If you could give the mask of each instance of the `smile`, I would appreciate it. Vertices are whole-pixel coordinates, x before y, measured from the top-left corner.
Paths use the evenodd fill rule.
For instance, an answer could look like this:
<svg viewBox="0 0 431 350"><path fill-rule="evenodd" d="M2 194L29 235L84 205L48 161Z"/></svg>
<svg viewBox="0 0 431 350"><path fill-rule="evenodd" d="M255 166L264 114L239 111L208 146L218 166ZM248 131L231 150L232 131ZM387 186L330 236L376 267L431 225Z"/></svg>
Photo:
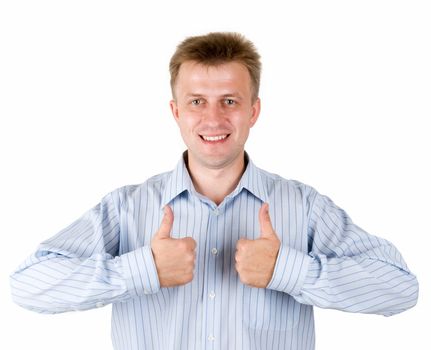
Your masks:
<svg viewBox="0 0 431 350"><path fill-rule="evenodd" d="M200 135L200 136L204 141L211 142L215 142L223 140L227 138L230 134L223 134L225 135L210 136Z"/></svg>

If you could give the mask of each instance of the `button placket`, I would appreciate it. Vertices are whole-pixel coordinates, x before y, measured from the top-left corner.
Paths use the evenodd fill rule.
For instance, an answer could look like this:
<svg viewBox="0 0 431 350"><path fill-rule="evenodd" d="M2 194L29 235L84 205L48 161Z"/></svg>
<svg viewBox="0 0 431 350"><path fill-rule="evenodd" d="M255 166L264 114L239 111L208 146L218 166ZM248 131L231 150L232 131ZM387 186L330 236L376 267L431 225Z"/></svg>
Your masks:
<svg viewBox="0 0 431 350"><path fill-rule="evenodd" d="M207 244L207 258L208 267L206 279L207 282L205 287L207 296L205 304L206 304L207 315L205 331L208 342L214 342L216 339L214 335L219 331L219 325L214 323L214 318L211 316L219 306L217 301L215 292L217 287L218 279L216 275L218 262L216 259L219 252L216 247L219 234L219 229L222 211L218 208L213 206L214 207L209 208L210 217L210 221Z"/></svg>

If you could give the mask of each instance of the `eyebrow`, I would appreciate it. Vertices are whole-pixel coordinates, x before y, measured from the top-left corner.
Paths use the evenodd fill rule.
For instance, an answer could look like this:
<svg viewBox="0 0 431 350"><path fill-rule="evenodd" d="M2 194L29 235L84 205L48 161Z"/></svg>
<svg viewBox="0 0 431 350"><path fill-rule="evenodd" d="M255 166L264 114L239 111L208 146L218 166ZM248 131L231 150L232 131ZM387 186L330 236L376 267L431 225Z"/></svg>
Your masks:
<svg viewBox="0 0 431 350"><path fill-rule="evenodd" d="M220 97L224 98L233 97L240 99L242 99L242 97L239 93L235 93L235 92L233 93L229 93L221 95ZM190 93L185 95L186 98L192 98L201 97L205 97L205 95L204 94L194 93Z"/></svg>

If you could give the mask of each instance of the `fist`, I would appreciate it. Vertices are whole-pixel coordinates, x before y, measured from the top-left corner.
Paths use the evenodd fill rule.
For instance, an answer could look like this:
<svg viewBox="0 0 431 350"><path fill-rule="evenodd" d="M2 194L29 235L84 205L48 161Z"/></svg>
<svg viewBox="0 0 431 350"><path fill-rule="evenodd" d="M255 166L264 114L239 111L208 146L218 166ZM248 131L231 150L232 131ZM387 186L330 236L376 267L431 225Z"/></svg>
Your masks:
<svg viewBox="0 0 431 350"><path fill-rule="evenodd" d="M255 240L251 240L240 238L237 243L235 257L235 267L238 273L241 282L250 286L260 288L265 288L271 280L275 265L276 260L281 243L272 226L269 214L268 203L264 203L259 211L259 218L261 237Z"/></svg>
<svg viewBox="0 0 431 350"><path fill-rule="evenodd" d="M164 206L164 215L159 229L153 237L151 241L151 247L161 287L170 287L185 284L193 280L196 254L195 251L196 247L196 243L194 239L189 237L178 239L171 238L170 235L172 228L174 217L172 210L169 206Z"/></svg>

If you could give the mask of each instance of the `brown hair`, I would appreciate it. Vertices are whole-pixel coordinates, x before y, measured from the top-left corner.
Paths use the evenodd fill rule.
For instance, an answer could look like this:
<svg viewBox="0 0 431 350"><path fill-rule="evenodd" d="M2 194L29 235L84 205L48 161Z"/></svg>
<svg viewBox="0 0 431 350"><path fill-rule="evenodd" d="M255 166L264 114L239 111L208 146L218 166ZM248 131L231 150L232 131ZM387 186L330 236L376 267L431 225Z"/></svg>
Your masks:
<svg viewBox="0 0 431 350"><path fill-rule="evenodd" d="M170 61L169 67L171 78L170 82L173 97L174 95L174 88L181 64L187 61L192 61L209 66L214 66L225 63L232 62L237 62L243 64L247 69L250 75L252 84L252 97L254 102L258 96L260 80L261 66L260 57L253 43L240 34L232 32L213 32L205 35L189 37L180 43Z"/></svg>

